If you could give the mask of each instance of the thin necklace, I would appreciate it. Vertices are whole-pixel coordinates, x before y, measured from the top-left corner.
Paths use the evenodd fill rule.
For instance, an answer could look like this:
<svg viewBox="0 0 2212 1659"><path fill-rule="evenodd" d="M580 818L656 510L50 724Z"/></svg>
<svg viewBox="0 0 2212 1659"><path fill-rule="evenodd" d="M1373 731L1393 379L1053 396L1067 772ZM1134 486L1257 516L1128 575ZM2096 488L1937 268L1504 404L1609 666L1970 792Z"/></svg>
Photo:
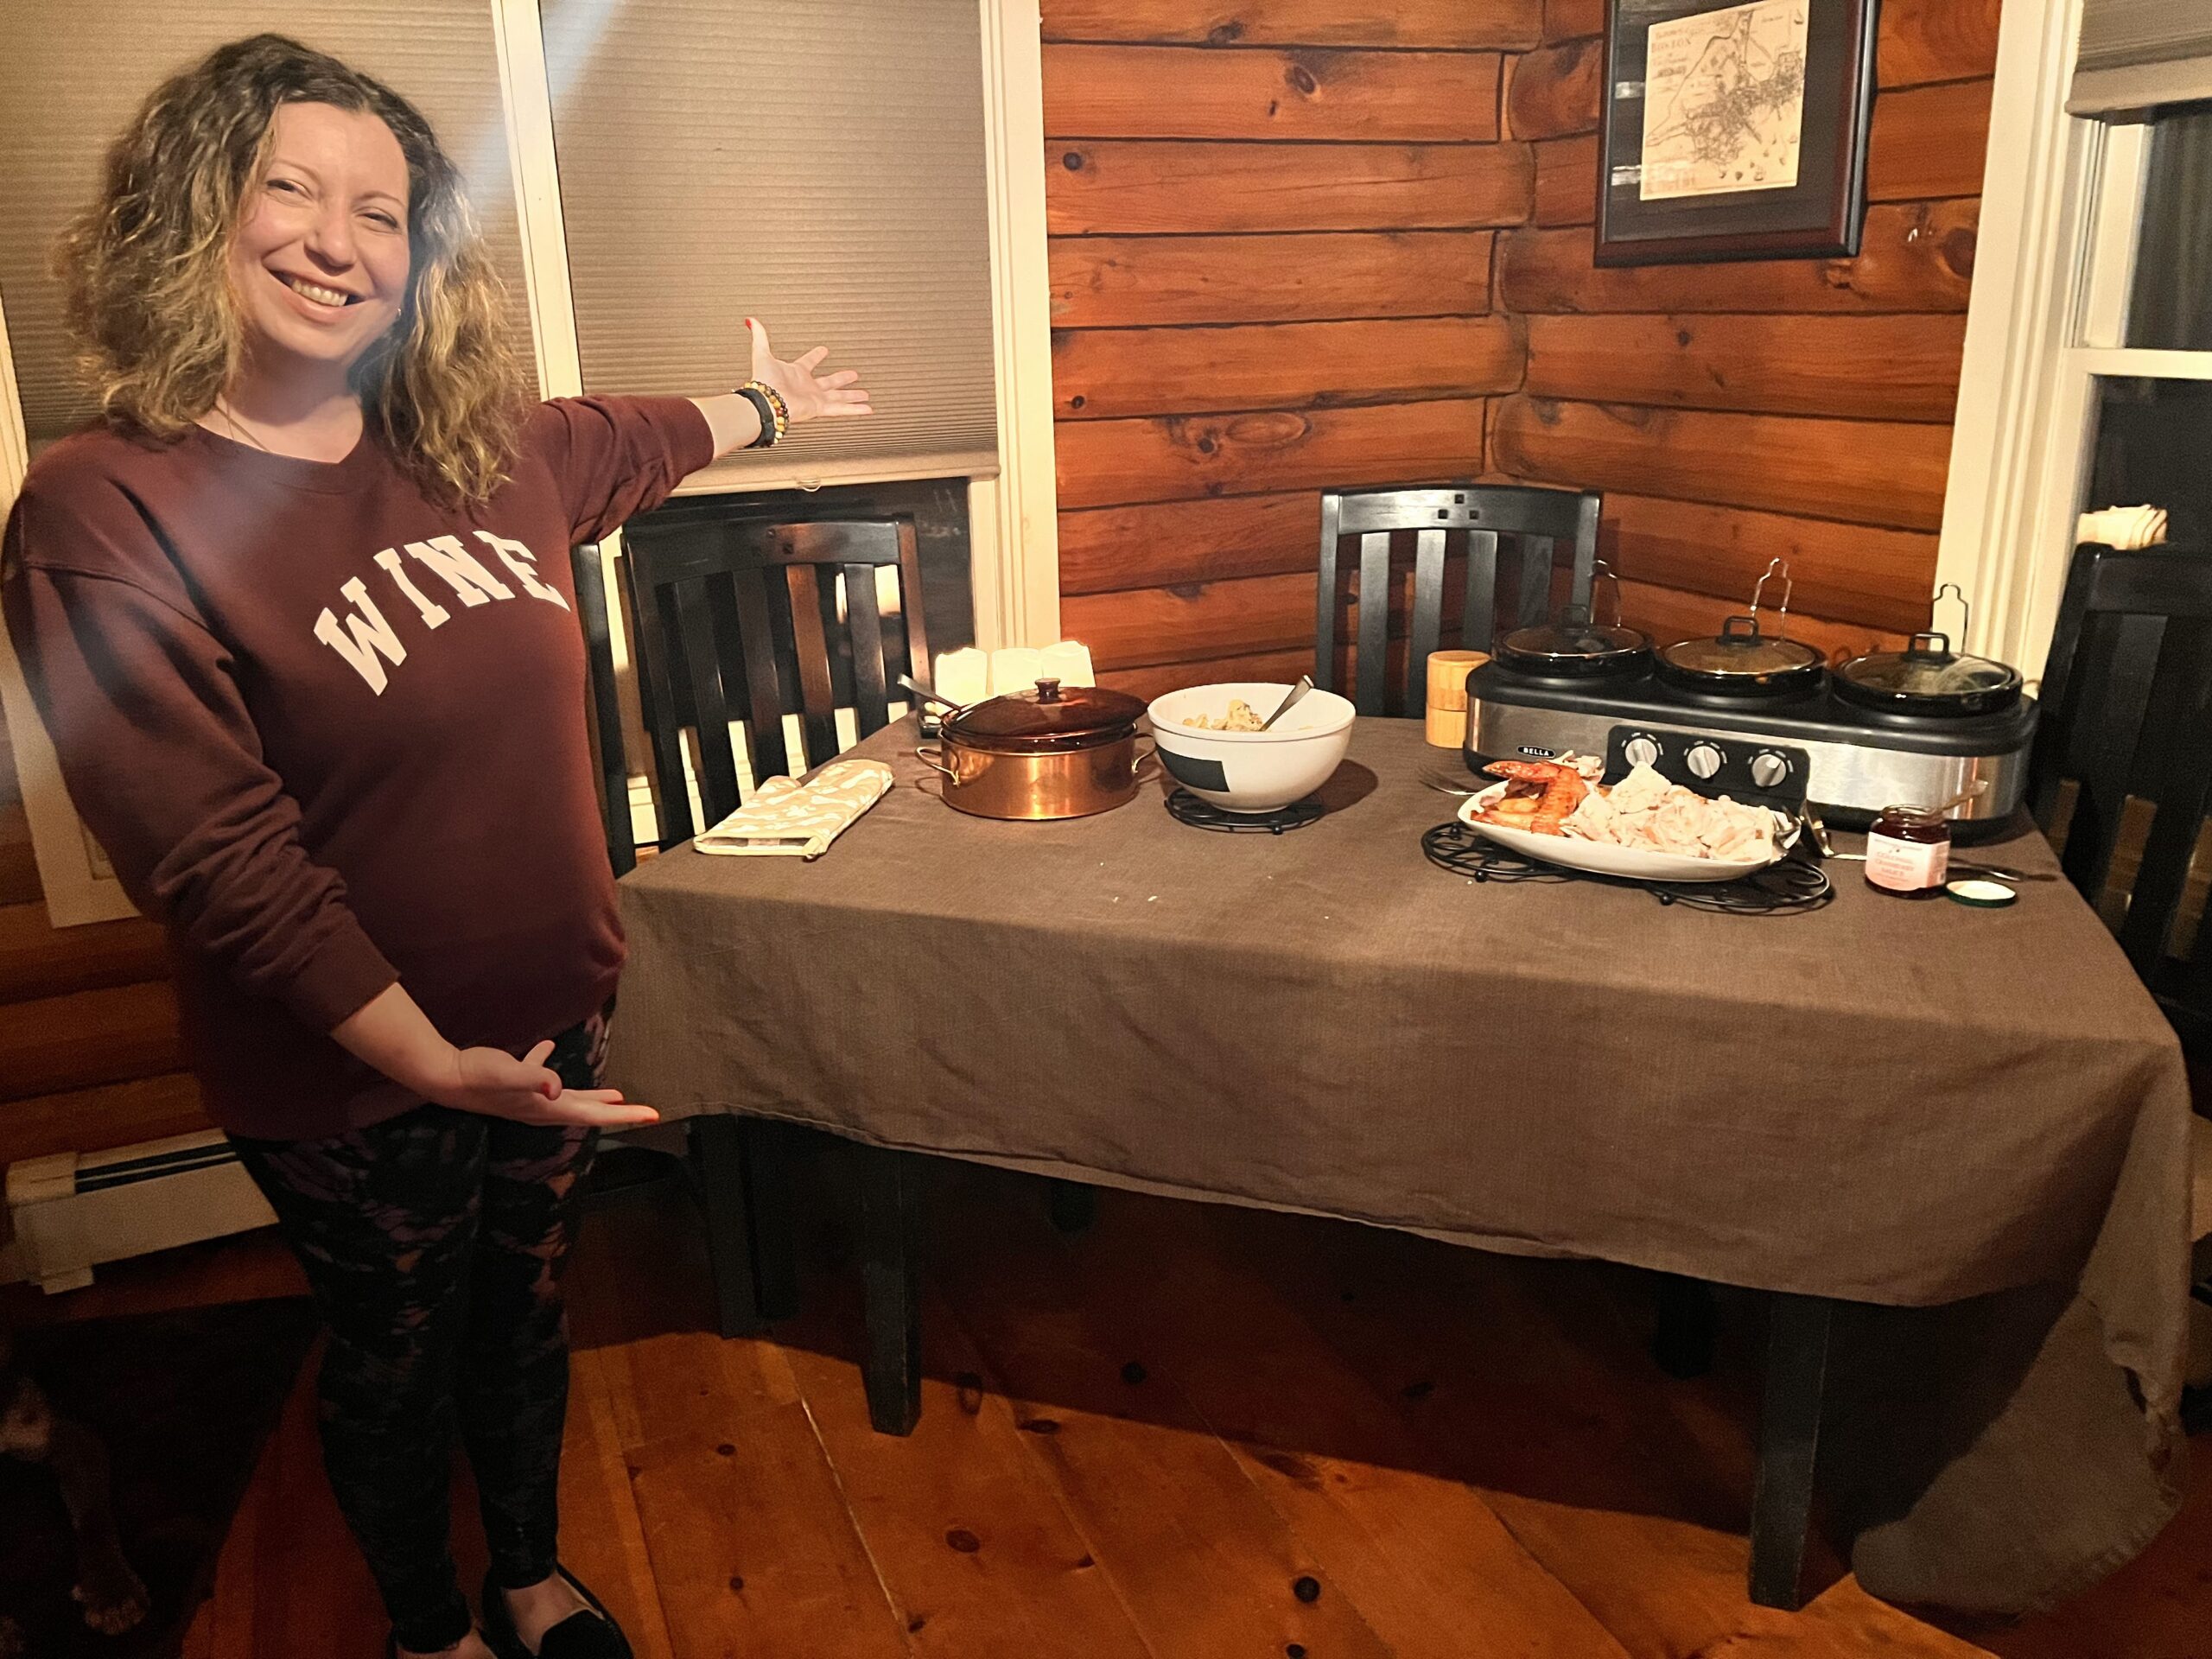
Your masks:
<svg viewBox="0 0 2212 1659"><path fill-rule="evenodd" d="M219 397L213 406L215 412L220 416L227 425L245 441L267 453L271 453L267 445L242 423L235 415L226 407L223 399Z"/></svg>

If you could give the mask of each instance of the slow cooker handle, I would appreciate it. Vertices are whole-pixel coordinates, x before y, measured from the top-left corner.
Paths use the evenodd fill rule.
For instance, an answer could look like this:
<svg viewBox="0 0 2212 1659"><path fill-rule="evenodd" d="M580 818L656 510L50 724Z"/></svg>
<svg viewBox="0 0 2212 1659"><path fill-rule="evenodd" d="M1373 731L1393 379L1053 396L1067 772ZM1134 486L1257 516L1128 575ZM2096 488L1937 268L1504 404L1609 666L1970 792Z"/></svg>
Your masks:
<svg viewBox="0 0 2212 1659"><path fill-rule="evenodd" d="M942 745L924 745L917 747L913 753L925 765L950 780L957 781L957 773L944 763Z"/></svg>

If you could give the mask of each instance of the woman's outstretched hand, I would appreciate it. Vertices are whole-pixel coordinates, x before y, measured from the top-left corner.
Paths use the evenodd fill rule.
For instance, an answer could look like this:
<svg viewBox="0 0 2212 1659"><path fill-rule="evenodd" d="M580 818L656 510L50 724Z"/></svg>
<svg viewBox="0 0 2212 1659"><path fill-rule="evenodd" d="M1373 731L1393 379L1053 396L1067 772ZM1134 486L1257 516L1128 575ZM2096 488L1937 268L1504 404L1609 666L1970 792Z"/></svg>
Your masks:
<svg viewBox="0 0 2212 1659"><path fill-rule="evenodd" d="M538 1125L579 1125L607 1129L634 1127L658 1122L658 1113L647 1105L624 1102L619 1090L606 1089L575 1090L565 1088L557 1074L543 1064L555 1046L549 1040L540 1042L519 1059L495 1047L454 1049L451 1079L429 1091L435 1103L455 1109Z"/></svg>
<svg viewBox="0 0 2212 1659"><path fill-rule="evenodd" d="M818 346L789 362L774 357L766 327L756 319L747 319L752 342L752 378L772 388L784 399L791 423L832 416L863 416L873 413L868 393L858 385L859 372L846 369L823 377L815 372L830 354L828 346Z"/></svg>

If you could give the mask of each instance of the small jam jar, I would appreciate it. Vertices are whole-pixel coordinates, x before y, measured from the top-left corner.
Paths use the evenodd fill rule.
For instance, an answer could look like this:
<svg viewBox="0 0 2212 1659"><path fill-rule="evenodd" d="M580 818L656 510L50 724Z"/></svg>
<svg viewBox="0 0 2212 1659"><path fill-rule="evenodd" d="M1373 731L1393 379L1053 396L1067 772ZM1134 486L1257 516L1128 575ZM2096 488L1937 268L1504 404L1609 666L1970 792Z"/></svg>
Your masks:
<svg viewBox="0 0 2212 1659"><path fill-rule="evenodd" d="M1952 836L1948 823L1939 812L1913 805L1892 805L1884 810L1871 824L1866 841L1865 871L1867 884L1886 893L1910 899L1933 899L1944 893Z"/></svg>

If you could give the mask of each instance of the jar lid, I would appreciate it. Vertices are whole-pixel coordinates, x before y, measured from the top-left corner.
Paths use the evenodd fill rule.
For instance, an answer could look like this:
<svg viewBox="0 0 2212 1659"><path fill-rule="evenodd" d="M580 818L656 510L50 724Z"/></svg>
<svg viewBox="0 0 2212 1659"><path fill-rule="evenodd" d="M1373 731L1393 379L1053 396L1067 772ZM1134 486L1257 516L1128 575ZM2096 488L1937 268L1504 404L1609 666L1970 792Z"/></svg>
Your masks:
<svg viewBox="0 0 2212 1659"><path fill-rule="evenodd" d="M1147 709L1144 702L1132 696L1102 687L1064 687L1058 679L1040 678L1034 687L991 698L946 717L944 728L955 738L977 747L997 749L1044 749L1084 747L1127 734Z"/></svg>
<svg viewBox="0 0 2212 1659"><path fill-rule="evenodd" d="M2018 896L2016 890L1998 881L1979 877L1967 877L1949 881L1945 887L1946 896L1956 902L1973 907L2003 908L2016 902Z"/></svg>

